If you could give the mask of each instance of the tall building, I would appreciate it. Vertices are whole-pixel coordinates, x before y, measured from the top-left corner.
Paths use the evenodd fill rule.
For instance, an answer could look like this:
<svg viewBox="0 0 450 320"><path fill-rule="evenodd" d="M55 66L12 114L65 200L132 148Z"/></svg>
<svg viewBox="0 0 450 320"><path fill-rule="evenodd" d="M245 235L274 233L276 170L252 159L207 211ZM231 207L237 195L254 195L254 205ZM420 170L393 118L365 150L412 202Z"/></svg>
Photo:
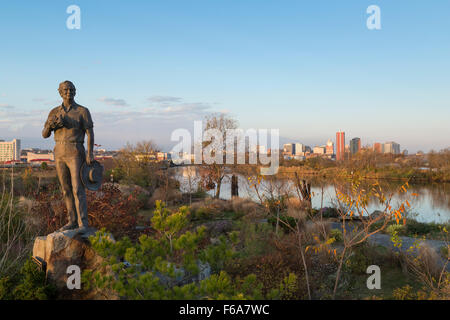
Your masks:
<svg viewBox="0 0 450 320"><path fill-rule="evenodd" d="M356 137L357 138L353 138L350 142L350 150L351 154L355 154L359 151L361 150L361 142L360 138Z"/></svg>
<svg viewBox="0 0 450 320"><path fill-rule="evenodd" d="M336 159L337 161L344 160L345 150L345 132L337 132L336 135Z"/></svg>
<svg viewBox="0 0 450 320"><path fill-rule="evenodd" d="M305 153L305 148L303 144L299 143L295 143L295 155L303 155L304 151Z"/></svg>
<svg viewBox="0 0 450 320"><path fill-rule="evenodd" d="M386 142L384 145L383 149L384 153L399 154L400 154L400 144L396 143L392 141L390 142Z"/></svg>
<svg viewBox="0 0 450 320"><path fill-rule="evenodd" d="M383 145L380 143L374 143L373 146L373 151L378 153L382 153L383 151Z"/></svg>
<svg viewBox="0 0 450 320"><path fill-rule="evenodd" d="M287 143L289 144L284 144L283 147L283 151L285 154L294 155L295 155L295 144L293 143Z"/></svg>
<svg viewBox="0 0 450 320"><path fill-rule="evenodd" d="M2 140L0 140L0 162L15 161L20 161L21 151L21 143L20 139L13 139L12 141L8 142L6 142Z"/></svg>

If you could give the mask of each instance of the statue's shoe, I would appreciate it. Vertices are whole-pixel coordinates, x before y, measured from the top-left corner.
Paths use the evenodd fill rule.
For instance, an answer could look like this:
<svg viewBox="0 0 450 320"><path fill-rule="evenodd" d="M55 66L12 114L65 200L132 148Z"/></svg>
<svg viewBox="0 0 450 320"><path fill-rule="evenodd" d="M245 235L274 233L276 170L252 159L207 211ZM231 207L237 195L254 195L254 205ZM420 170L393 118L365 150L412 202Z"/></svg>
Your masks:
<svg viewBox="0 0 450 320"><path fill-rule="evenodd" d="M65 225L58 230L59 232L63 232L64 231L76 229L78 228L78 224L76 223L69 223Z"/></svg>
<svg viewBox="0 0 450 320"><path fill-rule="evenodd" d="M77 232L80 233L85 233L91 230L89 229L91 228L89 228L85 226L80 226L82 227L77 228Z"/></svg>
<svg viewBox="0 0 450 320"><path fill-rule="evenodd" d="M75 230L78 233L76 234L80 234L82 238L88 239L90 236L95 235L96 231L96 229L91 227L82 226Z"/></svg>

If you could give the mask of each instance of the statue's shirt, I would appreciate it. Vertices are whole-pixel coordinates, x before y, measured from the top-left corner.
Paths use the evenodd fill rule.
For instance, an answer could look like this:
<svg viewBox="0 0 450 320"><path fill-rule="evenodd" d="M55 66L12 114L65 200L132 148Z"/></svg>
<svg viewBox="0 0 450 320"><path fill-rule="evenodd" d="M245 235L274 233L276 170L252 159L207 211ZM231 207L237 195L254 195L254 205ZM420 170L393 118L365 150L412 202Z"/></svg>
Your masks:
<svg viewBox="0 0 450 320"><path fill-rule="evenodd" d="M93 128L93 122L90 113L88 109L79 105L75 104L68 108L61 105L53 109L50 113L47 121L51 120L53 116L61 115L64 123L64 127L57 129L54 133L54 138L56 143L78 143L83 144L86 130Z"/></svg>

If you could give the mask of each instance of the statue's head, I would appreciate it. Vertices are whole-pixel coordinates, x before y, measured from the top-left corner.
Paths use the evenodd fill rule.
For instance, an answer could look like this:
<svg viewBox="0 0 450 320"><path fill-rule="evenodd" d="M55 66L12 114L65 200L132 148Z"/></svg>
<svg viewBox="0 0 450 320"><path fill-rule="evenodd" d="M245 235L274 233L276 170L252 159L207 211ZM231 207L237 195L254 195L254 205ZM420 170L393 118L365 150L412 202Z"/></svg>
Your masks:
<svg viewBox="0 0 450 320"><path fill-rule="evenodd" d="M76 89L74 85L71 81L67 81L67 80L61 83L60 83L58 91L59 91L59 93L63 99L67 99L72 100L76 94Z"/></svg>

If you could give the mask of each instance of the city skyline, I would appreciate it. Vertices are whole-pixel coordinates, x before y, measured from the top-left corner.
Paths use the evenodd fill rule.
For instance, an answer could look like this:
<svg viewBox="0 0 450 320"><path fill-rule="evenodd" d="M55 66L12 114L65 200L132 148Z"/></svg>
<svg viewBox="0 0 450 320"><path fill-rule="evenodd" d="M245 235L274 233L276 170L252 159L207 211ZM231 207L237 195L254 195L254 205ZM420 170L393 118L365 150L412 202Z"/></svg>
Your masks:
<svg viewBox="0 0 450 320"><path fill-rule="evenodd" d="M400 149L400 144L393 141L389 141L384 143L376 142L362 146L360 137L356 137L350 140L348 144L345 143L345 132L336 132L336 150L334 150L335 144L332 139L328 139L326 144L318 144L312 146L297 142L282 143L279 149L282 153L303 157L307 154L320 154L328 156L336 156L336 160L344 159L339 155L340 152L343 156L346 153L354 154L363 149L369 149L378 153L389 153L398 154L403 153L408 155L408 149ZM0 138L0 159L4 160L19 160L19 156L22 151L32 152L39 151L52 152L51 148L40 148L36 146L27 146L21 148L21 139L13 138L10 142ZM270 153L270 145L263 142L252 147L248 146L250 152ZM95 152L120 151L120 149L107 149L101 145L95 144ZM166 150L156 145L158 152L171 153L174 150ZM8 159L1 159L3 158L8 157Z"/></svg>
<svg viewBox="0 0 450 320"><path fill-rule="evenodd" d="M450 129L447 124L450 114L449 102L450 42L448 13L450 9L450 3L436 4L378 1L382 14L382 30L366 29L366 9L370 2L317 4L288 1L281 6L275 3L229 1L225 4L200 1L188 4L182 1L151 3L142 2L131 6L119 3L77 1L81 10L81 30L66 29L67 9L70 2L62 1L57 3L29 3L26 10L15 2L5 4L0 14L0 33L5 50L0 51L0 138L7 140L18 137L24 146L50 148L52 142L43 140L40 136L46 113L61 102L56 89L60 81L72 80L77 87L77 101L91 110L97 130L96 140L108 149L116 149L128 143L151 138L163 148L170 148L170 133L177 128L191 129L194 120L201 120L208 112L225 112L235 117L243 128L279 128L281 137L310 145L320 145L341 128L350 137L361 137L363 145L381 141L397 141L410 152L438 150L449 147Z"/></svg>

